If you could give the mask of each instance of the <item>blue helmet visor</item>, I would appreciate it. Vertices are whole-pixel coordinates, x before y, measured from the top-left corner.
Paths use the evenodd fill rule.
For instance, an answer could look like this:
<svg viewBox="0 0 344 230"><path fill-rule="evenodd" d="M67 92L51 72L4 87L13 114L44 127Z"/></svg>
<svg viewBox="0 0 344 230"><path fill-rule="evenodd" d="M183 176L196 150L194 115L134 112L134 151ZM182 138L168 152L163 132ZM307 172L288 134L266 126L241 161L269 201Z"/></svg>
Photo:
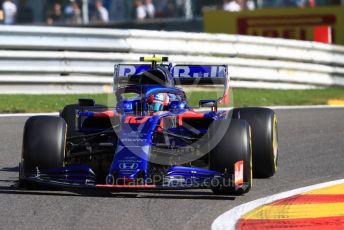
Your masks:
<svg viewBox="0 0 344 230"><path fill-rule="evenodd" d="M162 104L160 103L153 103L152 106L152 110L155 112L160 111L162 108Z"/></svg>

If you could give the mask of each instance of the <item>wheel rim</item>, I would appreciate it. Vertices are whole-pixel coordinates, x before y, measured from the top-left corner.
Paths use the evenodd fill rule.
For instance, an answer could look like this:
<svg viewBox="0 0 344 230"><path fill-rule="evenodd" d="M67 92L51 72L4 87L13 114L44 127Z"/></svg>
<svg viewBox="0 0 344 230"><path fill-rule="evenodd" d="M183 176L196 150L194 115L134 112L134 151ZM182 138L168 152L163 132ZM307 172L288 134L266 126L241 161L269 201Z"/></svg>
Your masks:
<svg viewBox="0 0 344 230"><path fill-rule="evenodd" d="M65 127L64 142L65 144L63 156L63 165L61 166L65 167L66 163L66 152L67 138L67 134L68 126L67 123Z"/></svg>
<svg viewBox="0 0 344 230"><path fill-rule="evenodd" d="M278 159L278 144L277 127L277 119L276 115L274 115L273 126L273 139L272 143L274 159L274 166L277 171L278 163L277 165Z"/></svg>
<svg viewBox="0 0 344 230"><path fill-rule="evenodd" d="M249 142L250 146L250 178L251 188L252 186L253 177L252 168L253 170L252 161L252 138L251 127L249 127L249 136L250 144Z"/></svg>

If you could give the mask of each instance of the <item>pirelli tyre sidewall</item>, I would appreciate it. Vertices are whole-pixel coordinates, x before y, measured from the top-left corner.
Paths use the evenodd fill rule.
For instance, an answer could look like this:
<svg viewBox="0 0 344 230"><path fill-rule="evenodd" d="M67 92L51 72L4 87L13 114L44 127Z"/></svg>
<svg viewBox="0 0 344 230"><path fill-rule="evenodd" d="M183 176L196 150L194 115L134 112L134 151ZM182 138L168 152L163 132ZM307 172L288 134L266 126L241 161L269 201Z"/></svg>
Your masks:
<svg viewBox="0 0 344 230"><path fill-rule="evenodd" d="M223 120L215 121L210 131L210 135L216 135L217 130L221 129L221 127L228 127L224 135L221 135L222 139L220 141L209 153L209 168L215 171L222 172L224 176L230 178L231 181L230 186L224 186L220 184L212 187L213 192L217 194L240 195L249 191L252 184L252 162L251 141L249 124L245 120L229 119L225 119ZM234 171L235 163L239 161L243 161L243 178L244 186L240 188L236 188L234 184Z"/></svg>
<svg viewBox="0 0 344 230"><path fill-rule="evenodd" d="M263 178L271 177L277 172L278 166L278 144L277 121L277 117L274 111L268 108L249 108L237 108L233 109L233 113L232 118L235 119L246 120L249 124L252 130L253 173L254 177Z"/></svg>
<svg viewBox="0 0 344 230"><path fill-rule="evenodd" d="M35 116L29 118L26 122L24 128L22 151L22 157L20 165L20 171L19 180L24 179L28 176L34 175L38 171L64 166L66 135L67 128L66 123L62 118L50 116Z"/></svg>

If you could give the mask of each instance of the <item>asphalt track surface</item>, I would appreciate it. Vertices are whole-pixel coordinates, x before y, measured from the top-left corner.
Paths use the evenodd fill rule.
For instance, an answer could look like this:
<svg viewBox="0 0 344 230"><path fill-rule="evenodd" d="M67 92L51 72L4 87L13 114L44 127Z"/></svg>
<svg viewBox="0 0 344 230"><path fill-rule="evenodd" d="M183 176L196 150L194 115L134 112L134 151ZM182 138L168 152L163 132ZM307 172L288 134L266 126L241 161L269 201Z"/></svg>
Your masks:
<svg viewBox="0 0 344 230"><path fill-rule="evenodd" d="M99 192L66 191L22 190L17 188L18 166L20 156L23 126L27 117L0 117L0 229L148 229L210 229L211 224L216 217L228 210L243 203L259 198L288 190L318 183L344 178L344 108L314 109L277 110L279 126L279 173L271 179L255 179L252 190L247 194L239 197L223 196L216 196L207 190L132 192L107 193Z"/></svg>

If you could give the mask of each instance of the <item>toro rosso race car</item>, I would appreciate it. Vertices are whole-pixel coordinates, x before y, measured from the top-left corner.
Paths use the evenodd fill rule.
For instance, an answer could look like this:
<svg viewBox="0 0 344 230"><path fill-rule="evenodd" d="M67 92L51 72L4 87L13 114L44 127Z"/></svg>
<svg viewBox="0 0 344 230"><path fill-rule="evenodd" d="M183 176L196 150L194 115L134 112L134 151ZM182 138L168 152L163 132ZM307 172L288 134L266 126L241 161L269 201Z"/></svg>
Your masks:
<svg viewBox="0 0 344 230"><path fill-rule="evenodd" d="M114 88L116 103L112 108L98 104L92 99L79 99L78 103L65 106L58 116L33 116L27 120L24 128L22 154L19 176L20 186L46 186L115 189L170 189L209 188L216 194L230 194L239 195L250 191L253 176L260 177L271 177L276 173L278 156L277 131L277 121L275 112L267 108L217 108L223 101L228 100L229 82L227 65L171 65L167 57L150 57L140 58L141 64L116 64L114 70ZM177 85L196 86L205 89L215 85L223 87L221 98L199 100L198 108L190 106L185 92Z"/></svg>

